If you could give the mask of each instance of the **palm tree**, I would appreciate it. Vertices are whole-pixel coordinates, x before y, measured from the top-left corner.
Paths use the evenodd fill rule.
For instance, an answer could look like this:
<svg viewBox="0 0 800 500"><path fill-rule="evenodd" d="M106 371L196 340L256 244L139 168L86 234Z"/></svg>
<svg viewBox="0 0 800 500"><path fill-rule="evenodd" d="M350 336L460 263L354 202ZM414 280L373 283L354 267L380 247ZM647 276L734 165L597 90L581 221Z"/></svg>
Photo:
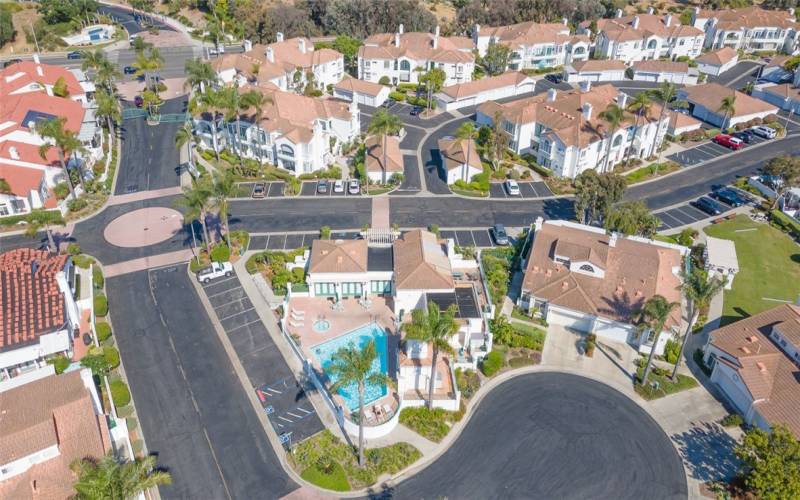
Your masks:
<svg viewBox="0 0 800 500"><path fill-rule="evenodd" d="M217 209L225 232L225 238L229 249L232 250L230 239L230 231L228 221L229 203L229 199L235 196L236 192L236 185L235 180L229 169L222 172L214 172L212 187L212 206Z"/></svg>
<svg viewBox="0 0 800 500"><path fill-rule="evenodd" d="M608 123L607 127L609 132L608 137L608 143L605 168L604 171L612 171L614 163L611 159L611 151L614 135L622 122L624 117L624 110L616 104L611 104L597 116Z"/></svg>
<svg viewBox="0 0 800 500"><path fill-rule="evenodd" d="M428 399L427 404L428 408L432 408L433 395L436 376L436 365L439 351L452 352L452 348L449 343L449 339L458 332L459 326L455 319L456 307L452 306L442 313L437 304L431 301L427 304L427 311L422 309L416 309L412 311L412 322L403 326L407 338L431 344L432 353L431 371L428 392Z"/></svg>
<svg viewBox="0 0 800 500"><path fill-rule="evenodd" d="M646 385L652 367L652 363L661 334L668 319L671 313L676 307L681 307L678 302L668 302L662 295L654 295L645 303L639 314L643 328L648 329L655 334L642 379L641 384Z"/></svg>
<svg viewBox="0 0 800 500"><path fill-rule="evenodd" d="M217 80L217 74L209 63L198 58L187 60L185 65L186 79L184 86L185 89L198 89L201 94L205 91L205 87L214 84Z"/></svg>
<svg viewBox="0 0 800 500"><path fill-rule="evenodd" d="M163 104L162 100L158 94L158 92L150 89L146 89L142 94L142 99L143 105L147 108L149 116L153 116L158 114L158 109Z"/></svg>
<svg viewBox="0 0 800 500"><path fill-rule="evenodd" d="M133 461L121 461L110 452L101 459L87 459L77 460L71 464L71 468L79 476L73 487L77 493L76 498L90 500L102 499L115 500L127 500L138 497L141 493L157 486L171 484L171 476L168 472L155 469L156 457L152 455Z"/></svg>
<svg viewBox="0 0 800 500"><path fill-rule="evenodd" d="M200 222L203 230L203 234L206 246L210 245L211 241L209 237L207 226L207 217L208 211L211 205L212 193L212 189L205 180L198 181L193 179L191 186L184 187L182 197L177 200L177 204L185 209L184 218L193 222L196 220Z"/></svg>
<svg viewBox="0 0 800 500"><path fill-rule="evenodd" d="M101 118L105 118L107 127L112 137L115 135L115 125L121 118L121 112L119 103L116 97L108 93L108 92L100 88L95 95L95 100L97 107L95 111L95 115Z"/></svg>
<svg viewBox="0 0 800 500"><path fill-rule="evenodd" d="M55 242L52 232L52 225L64 226L63 219L54 219L48 216L48 212L41 209L36 210L32 210L27 219L27 226L24 233L28 237L35 238L40 230L44 230L46 234L48 242L48 250L52 253L58 253L58 247Z"/></svg>
<svg viewBox="0 0 800 500"><path fill-rule="evenodd" d="M149 87L152 85L152 78L153 73L157 73L163 66L164 60L157 48L151 47L146 55L143 51L136 53L136 60L131 64L136 70L135 76L144 76L146 82L146 86Z"/></svg>
<svg viewBox="0 0 800 500"><path fill-rule="evenodd" d="M735 93L731 93L733 94L723 97L720 106L717 111L722 112L724 116L722 129L723 131L729 127L725 126L728 124L730 119L735 113L735 103L736 97Z"/></svg>
<svg viewBox="0 0 800 500"><path fill-rule="evenodd" d="M643 119L647 119L650 109L653 104L649 94L646 92L639 92L632 100L628 106L628 110L635 113L636 117L633 136L634 141L638 132L640 120ZM633 149L629 150L628 160Z"/></svg>
<svg viewBox="0 0 800 500"><path fill-rule="evenodd" d="M464 182L469 182L467 175L471 160L471 151L472 149L471 144L477 133L473 123L470 121L462 124L455 132L455 137L461 140L466 140L467 142L466 162L464 168L462 168L462 173L461 177Z"/></svg>
<svg viewBox="0 0 800 500"><path fill-rule="evenodd" d="M658 130L660 129L669 105L677 95L677 89L673 83L669 82L663 82L659 88L654 90L652 93L661 103L661 109L657 126L657 130L656 137L658 134ZM659 152L659 159L657 163L661 161L660 154ZM656 143L654 140L654 146Z"/></svg>
<svg viewBox="0 0 800 500"><path fill-rule="evenodd" d="M234 119L236 123L234 138L234 144L236 152L239 157L242 170L244 170L244 159L239 142L241 115L243 111L246 112L252 108L259 108L264 101L263 95L259 92L254 90L250 90L244 93L240 93L238 86L236 85L223 89L220 93L220 102L221 106L225 111L225 120L229 122Z"/></svg>
<svg viewBox="0 0 800 500"><path fill-rule="evenodd" d="M331 357L331 364L327 367L327 371L336 381L331 387L331 391L335 392L343 387L356 384L359 398L359 414L358 423L359 427L358 450L358 459L360 467L364 465L363 424L364 420L364 395L367 384L380 384L388 382L387 376L378 370L373 370L373 362L378 357L374 339L370 339L360 350L353 343L340 349Z"/></svg>
<svg viewBox="0 0 800 500"><path fill-rule="evenodd" d="M192 152L194 140L193 129L190 122L186 120L176 132L175 143L176 148L180 150L185 144L187 147L187 157L189 162L192 163Z"/></svg>
<svg viewBox="0 0 800 500"><path fill-rule="evenodd" d="M705 272L695 270L690 273L683 273L681 289L687 301L688 315L688 323L686 332L682 340L679 355L674 367L671 379L675 380L678 370L683 358L687 342L697 321L700 311L707 307L711 301L725 286L725 280L715 276L709 279Z"/></svg>
<svg viewBox="0 0 800 500"><path fill-rule="evenodd" d="M42 159L46 159L48 153L52 147L55 147L58 154L58 159L66 176L66 180L72 199L76 197L67 166L66 159L71 153L83 150L83 145L77 137L76 133L65 128L66 117L60 117L49 120L39 122L36 127L38 133L43 139L51 139L43 143L39 148L39 153ZM78 177L82 186L84 182L79 168Z"/></svg>
<svg viewBox="0 0 800 500"><path fill-rule="evenodd" d="M84 72L90 69L96 70L98 68L107 61L106 54L99 48L93 51L89 50L84 50L80 52L82 61L81 68Z"/></svg>
<svg viewBox="0 0 800 500"><path fill-rule="evenodd" d="M386 167L387 157L386 136L397 134L402 126L400 119L396 116L381 108L373 117L368 127L368 133L377 136L380 144L382 145L383 154L383 158L381 166L382 172L381 179L384 184L386 181ZM368 191L369 187L369 179L365 179L365 183Z"/></svg>
<svg viewBox="0 0 800 500"><path fill-rule="evenodd" d="M115 87L114 83L121 75L116 65L105 59L97 68L95 72L94 79L95 83L100 86L105 88L110 94L114 94Z"/></svg>

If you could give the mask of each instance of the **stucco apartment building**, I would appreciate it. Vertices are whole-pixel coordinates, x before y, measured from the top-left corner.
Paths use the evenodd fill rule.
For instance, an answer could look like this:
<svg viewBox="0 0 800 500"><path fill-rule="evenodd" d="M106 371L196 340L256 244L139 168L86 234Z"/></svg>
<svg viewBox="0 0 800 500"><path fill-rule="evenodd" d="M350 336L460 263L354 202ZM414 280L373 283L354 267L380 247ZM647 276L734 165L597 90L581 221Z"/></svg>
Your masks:
<svg viewBox="0 0 800 500"><path fill-rule="evenodd" d="M436 27L434 33L404 32L404 26L400 24L396 33L375 34L365 40L358 53L358 79L379 83L384 76L393 84L408 82L417 84L421 75L434 68L442 69L446 75L445 85L452 85L471 81L474 68L473 42L470 38L456 36L446 37L440 35L440 27Z"/></svg>
<svg viewBox="0 0 800 500"><path fill-rule="evenodd" d="M693 85L697 84L699 75L698 70L689 66L688 62L650 60L646 61L638 61L634 63L631 68L631 75L633 80L637 81L660 82L669 82L678 85Z"/></svg>
<svg viewBox="0 0 800 500"><path fill-rule="evenodd" d="M531 153L539 164L552 170L556 176L572 178L589 169L607 171L628 156L644 158L654 155L666 134L669 120L668 114L659 124L660 106L654 105L648 118L636 124L635 116L626 112L620 127L609 137L611 126L600 117L601 113L611 105L616 105L624 109L627 104L628 96L611 85L592 86L591 82L584 82L581 89L563 92L551 88L547 93L502 104L495 102L484 103L478 108L476 119L479 124L492 124L497 115L503 120L502 128L509 136L509 148L518 154Z"/></svg>
<svg viewBox="0 0 800 500"><path fill-rule="evenodd" d="M704 36L703 31L693 26L682 25L673 14L657 15L652 13L622 16L622 11L618 9L616 18L598 20L594 51L595 57L621 60L627 63L638 61L665 58L673 59L684 56L695 58L702 52ZM580 25L585 32L589 31L590 22L585 22Z"/></svg>
<svg viewBox="0 0 800 500"><path fill-rule="evenodd" d="M38 55L34 55L34 59L30 61L23 61L12 64L0 70L0 95L17 95L34 92L38 93L43 92L51 96L55 95L53 91L54 87L63 83L67 95L62 96L86 105L90 103L96 90L95 86L80 69L67 69L59 66L40 63Z"/></svg>
<svg viewBox="0 0 800 500"><path fill-rule="evenodd" d="M717 384L729 400L742 415L747 423L767 430L774 425L780 423L785 425L800 439L800 382L797 377L800 360L800 305L784 304L712 331L704 350L704 363L712 369L711 380Z"/></svg>
<svg viewBox="0 0 800 500"><path fill-rule="evenodd" d="M481 57L485 56L488 49L492 44L501 44L511 48L511 53L508 66L508 70L539 69L561 66L570 62L588 59L591 42L588 36L572 34L565 20L561 23L545 23L525 22L507 26L491 27L481 26L477 24L473 26L472 35L473 42Z"/></svg>
<svg viewBox="0 0 800 500"><path fill-rule="evenodd" d="M244 45L245 53L226 54L211 61L221 83L227 85L236 82L239 86L271 84L284 91L302 91L313 74L313 81L317 88L323 90L329 85L334 85L339 82L346 76L343 55L332 49L324 48L317 50L308 38L300 37L284 40L283 34L278 32L276 42L266 45L257 44L253 45L247 40Z"/></svg>
<svg viewBox="0 0 800 500"><path fill-rule="evenodd" d="M704 10L697 7L692 16L693 25L704 32L704 47L711 49L727 47L737 50L752 51L774 51L792 53L797 47L798 31L794 9L782 10L768 10L755 6L740 9Z"/></svg>
<svg viewBox="0 0 800 500"><path fill-rule="evenodd" d="M653 331L641 331L635 323L635 311L654 295L661 295L671 302L680 302L680 272L683 259L690 252L688 248L642 238L608 234L602 229L561 220L545 221L540 217L536 221L519 300L521 306L540 315L549 323L588 333L595 333L599 338L629 344L641 352L649 353L653 346ZM662 354L666 341L678 333L681 322L681 311L677 309L671 313L656 347L656 354Z"/></svg>
<svg viewBox="0 0 800 500"><path fill-rule="evenodd" d="M308 97L289 92L262 90L270 99L260 110L260 116L253 112L243 117L240 122L214 123L209 115L195 120L195 130L200 140L200 147L221 150L228 148L240 152L243 156L272 164L297 176L326 168L333 163L343 144L352 142L360 133L360 116L356 102L347 103L339 100Z"/></svg>

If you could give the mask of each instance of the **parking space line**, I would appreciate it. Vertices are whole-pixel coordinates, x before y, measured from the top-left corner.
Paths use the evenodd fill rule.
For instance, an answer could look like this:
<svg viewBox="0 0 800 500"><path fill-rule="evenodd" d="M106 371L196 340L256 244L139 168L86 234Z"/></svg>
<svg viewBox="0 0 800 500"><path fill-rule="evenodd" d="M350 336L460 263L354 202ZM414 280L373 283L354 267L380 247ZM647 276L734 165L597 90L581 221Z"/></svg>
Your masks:
<svg viewBox="0 0 800 500"><path fill-rule="evenodd" d="M469 233L472 240L472 247L477 247L477 245L474 236L473 231L470 231Z"/></svg>
<svg viewBox="0 0 800 500"><path fill-rule="evenodd" d="M312 414L313 412L301 407L297 407L296 409L302 411L307 414Z"/></svg>
<svg viewBox="0 0 800 500"><path fill-rule="evenodd" d="M662 213L655 214L666 224L670 226L675 227L684 224L680 220L674 217L666 212L662 212ZM671 219L671 221L665 220L665 218Z"/></svg>
<svg viewBox="0 0 800 500"><path fill-rule="evenodd" d="M243 300L244 299L248 298L246 297L241 297L243 298L236 299L227 303L222 304L218 306L214 306L215 311L216 311L221 308L226 306Z"/></svg>
<svg viewBox="0 0 800 500"><path fill-rule="evenodd" d="M209 287L213 285L215 285L227 282L236 279L235 277L229 277L222 280L214 280L210 282L207 286ZM203 287L205 290L206 286ZM229 290L224 290L227 291Z"/></svg>
<svg viewBox="0 0 800 500"><path fill-rule="evenodd" d="M230 329L226 329L226 333L230 334L236 330L256 323L261 323L261 322L260 318L249 323L244 324Z"/></svg>
<svg viewBox="0 0 800 500"><path fill-rule="evenodd" d="M278 416L278 418L287 422L292 423L293 423L293 421L282 416Z"/></svg>
<svg viewBox="0 0 800 500"><path fill-rule="evenodd" d="M286 414L287 414L298 419L304 418L302 417L304 416L294 414L294 413L287 411Z"/></svg>
<svg viewBox="0 0 800 500"><path fill-rule="evenodd" d="M231 318L241 314L243 314L256 309L254 308L256 307L250 307L252 308L236 313L231 315L223 318L219 318L220 320L220 322Z"/></svg>
<svg viewBox="0 0 800 500"><path fill-rule="evenodd" d="M238 287L237 287L220 292L210 295L207 292L206 295L209 299L234 290L235 290L243 288L240 286ZM224 281L216 281L216 283L221 283Z"/></svg>

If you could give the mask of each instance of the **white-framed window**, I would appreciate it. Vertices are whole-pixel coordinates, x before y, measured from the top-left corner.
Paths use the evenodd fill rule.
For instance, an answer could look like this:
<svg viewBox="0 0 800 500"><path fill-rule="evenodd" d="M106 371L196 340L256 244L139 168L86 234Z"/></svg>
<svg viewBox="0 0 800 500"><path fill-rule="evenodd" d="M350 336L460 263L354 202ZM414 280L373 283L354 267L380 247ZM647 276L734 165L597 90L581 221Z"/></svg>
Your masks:
<svg viewBox="0 0 800 500"><path fill-rule="evenodd" d="M335 285L334 283L317 283L314 285L315 295L320 296L332 296L336 294Z"/></svg>

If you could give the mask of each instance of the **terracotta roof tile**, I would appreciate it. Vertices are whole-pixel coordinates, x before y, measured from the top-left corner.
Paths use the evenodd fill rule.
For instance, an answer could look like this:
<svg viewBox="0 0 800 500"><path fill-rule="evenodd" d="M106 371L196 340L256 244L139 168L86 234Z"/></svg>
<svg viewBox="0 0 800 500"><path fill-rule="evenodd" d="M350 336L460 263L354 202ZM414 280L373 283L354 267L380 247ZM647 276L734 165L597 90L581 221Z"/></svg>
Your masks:
<svg viewBox="0 0 800 500"><path fill-rule="evenodd" d="M695 59L699 63L721 66L729 62L739 55L737 51L729 47L725 47L714 51L703 54Z"/></svg>
<svg viewBox="0 0 800 500"><path fill-rule="evenodd" d="M633 64L632 67L634 71L662 72L667 73L682 73L687 74L689 71L689 66L688 62L667 61L655 60L649 60L645 61L638 61Z"/></svg>
<svg viewBox="0 0 800 500"><path fill-rule="evenodd" d="M371 96L377 96L385 87L379 84L350 77L347 77L335 85L336 88Z"/></svg>
<svg viewBox="0 0 800 500"><path fill-rule="evenodd" d="M85 92L73 73L67 69L60 66L45 64L37 64L33 61L22 61L0 70L0 95L8 95L32 83L38 83L50 86L54 85L62 77L68 89L69 95L83 95ZM41 89L42 93L46 89Z"/></svg>
<svg viewBox="0 0 800 500"><path fill-rule="evenodd" d="M455 99L463 99L463 98L477 95L482 92L490 90L519 85L526 80L535 81L521 72L510 71L496 76L484 78L470 82L443 87L441 92Z"/></svg>
<svg viewBox="0 0 800 500"><path fill-rule="evenodd" d="M738 9L710 10L701 10L697 17L706 19L715 18L718 20L717 29L724 30L739 30L743 28L774 27L789 28L795 26L795 15L783 10L768 10L755 6Z"/></svg>
<svg viewBox="0 0 800 500"><path fill-rule="evenodd" d="M28 197L31 191L39 191L44 179L44 172L38 169L6 165L0 164L0 179L4 179L9 184L12 194L22 197Z"/></svg>
<svg viewBox="0 0 800 500"><path fill-rule="evenodd" d="M318 240L313 240L309 264L309 273L359 273L367 271L368 248L366 240Z"/></svg>
<svg viewBox="0 0 800 500"><path fill-rule="evenodd" d="M474 140L458 139L438 139L438 146L447 171L460 168L467 163L469 158L469 166L482 171L483 165ZM469 156L466 152L469 151Z"/></svg>
<svg viewBox="0 0 800 500"><path fill-rule="evenodd" d="M454 285L450 263L440 243L434 234L424 230L414 230L406 233L393 243L395 285L397 289L429 290L452 289Z"/></svg>
<svg viewBox="0 0 800 500"><path fill-rule="evenodd" d="M430 33L408 32L400 35L400 46L395 45L395 34L391 33L376 34L367 38L358 53L359 57L370 59L396 59L402 57L420 61L421 60L451 63L463 63L474 62L474 56L472 52L473 44L471 39L464 37L451 37L439 36L437 48L433 48L435 35Z"/></svg>
<svg viewBox="0 0 800 500"><path fill-rule="evenodd" d="M777 113L778 109L773 105L766 102L743 93L716 83L709 83L701 85L686 87L680 90L679 93L683 98L694 104L699 104L712 112L717 112L721 106L723 98L730 96L735 96L735 112L733 117L744 116L756 113L767 112Z"/></svg>
<svg viewBox="0 0 800 500"><path fill-rule="evenodd" d="M377 136L371 136L365 141L366 155L365 165L368 172L380 172L384 170L382 164L384 160L384 148L386 148L386 160L385 171L388 173L403 172L404 168L403 159L400 150L400 142L398 137L394 136L384 136L380 138Z"/></svg>

